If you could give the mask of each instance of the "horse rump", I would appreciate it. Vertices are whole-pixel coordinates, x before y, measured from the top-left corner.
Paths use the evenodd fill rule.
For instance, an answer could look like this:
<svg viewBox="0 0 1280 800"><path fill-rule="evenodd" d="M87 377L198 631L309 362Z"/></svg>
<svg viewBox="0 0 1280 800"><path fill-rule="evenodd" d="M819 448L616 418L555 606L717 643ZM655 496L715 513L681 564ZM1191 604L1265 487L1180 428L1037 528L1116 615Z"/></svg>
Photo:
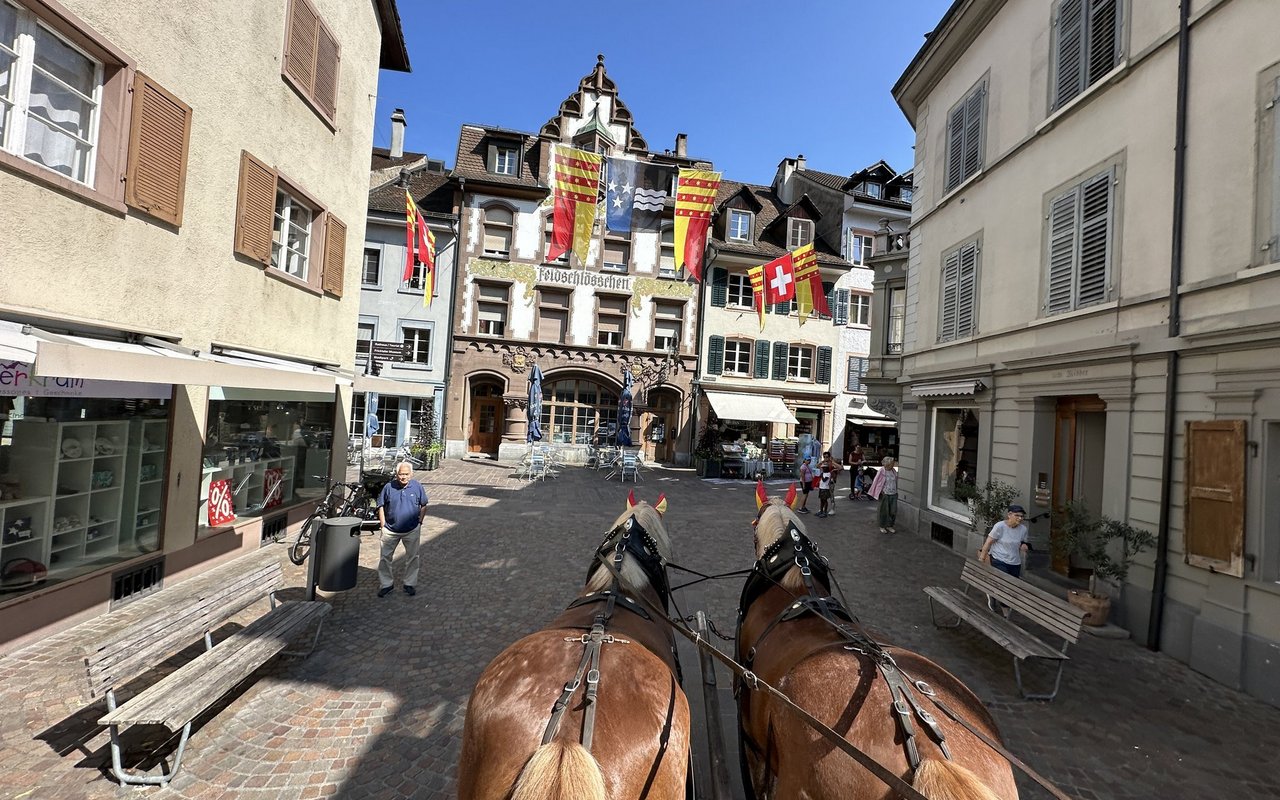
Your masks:
<svg viewBox="0 0 1280 800"><path fill-rule="evenodd" d="M603 776L595 759L581 744L553 741L539 747L530 758L521 774L511 795L511 800L607 800Z"/></svg>
<svg viewBox="0 0 1280 800"><path fill-rule="evenodd" d="M931 800L1009 800L1000 797L987 787L975 773L967 768L951 761L931 758L921 762L915 773L912 787Z"/></svg>

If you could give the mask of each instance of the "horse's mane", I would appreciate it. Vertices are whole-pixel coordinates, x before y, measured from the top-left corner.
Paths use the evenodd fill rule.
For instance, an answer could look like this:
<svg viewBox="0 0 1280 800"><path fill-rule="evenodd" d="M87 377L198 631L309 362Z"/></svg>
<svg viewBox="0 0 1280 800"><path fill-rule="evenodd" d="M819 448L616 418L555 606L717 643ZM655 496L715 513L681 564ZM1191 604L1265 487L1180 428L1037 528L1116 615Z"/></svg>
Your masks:
<svg viewBox="0 0 1280 800"><path fill-rule="evenodd" d="M756 558L759 559L767 549L787 534L788 525L794 523L799 530L807 535L804 525L797 514L780 498L774 497L767 501L758 518L755 530ZM798 567L793 566L786 574L781 582L782 587L790 591L797 592L804 588L803 578Z"/></svg>
<svg viewBox="0 0 1280 800"><path fill-rule="evenodd" d="M637 523L650 534L658 547L659 554L664 560L669 560L671 556L670 539L661 516L649 503L641 501L637 505L627 508L609 527L610 532L634 516ZM643 568L636 562L635 558L628 555L624 560L620 571L623 587L635 591L648 587L650 582ZM587 592L597 592L608 588L612 580L612 574L603 566L599 566L591 576L585 588Z"/></svg>

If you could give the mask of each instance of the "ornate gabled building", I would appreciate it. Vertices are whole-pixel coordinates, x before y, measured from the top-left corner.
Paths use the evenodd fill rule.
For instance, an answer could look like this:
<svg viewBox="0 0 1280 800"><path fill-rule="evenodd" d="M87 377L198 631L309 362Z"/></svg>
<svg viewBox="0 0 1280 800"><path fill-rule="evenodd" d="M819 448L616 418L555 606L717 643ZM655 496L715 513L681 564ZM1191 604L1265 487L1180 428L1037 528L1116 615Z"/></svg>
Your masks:
<svg viewBox="0 0 1280 800"><path fill-rule="evenodd" d="M542 441L586 447L595 438L612 437L626 370L635 378L631 438L654 460L688 463L691 437L688 409L696 351L695 330L697 315L695 291L675 265L672 225L674 177L679 166L709 165L686 156L683 135L677 139L675 152L652 153L606 72L603 56L537 134L488 126L464 125L460 131L455 170L461 204L452 365L447 396L446 455L511 456L526 449L528 380L534 364L543 372ZM572 255L547 259L552 224L551 163L557 143L629 160L661 170L668 194L659 229L620 234L604 230L604 214L599 214L585 264Z"/></svg>
<svg viewBox="0 0 1280 800"><path fill-rule="evenodd" d="M831 449L836 456L849 456L856 444L862 444L867 459L877 452L898 456L897 414L885 414L869 405L865 380L873 359L871 343L873 325L886 324L890 316L882 309L873 309L873 276L891 265L880 264L895 236L904 236L909 224L912 193L912 172L898 173L883 160L848 175L838 175L809 169L803 156L781 161L773 185L786 200L805 194L824 213L817 226L817 236L839 243L841 256L854 266L836 284L836 302L832 309L836 324L842 326L836 359L832 367L835 392Z"/></svg>
<svg viewBox="0 0 1280 800"><path fill-rule="evenodd" d="M702 441L703 455L715 460L720 454L709 448L716 440L733 446L724 460L725 467L737 466L739 448L744 448L749 472L758 472L762 466L749 466L754 461L772 460L777 467L788 468L800 448L813 437L829 445L835 428L832 411L837 389L832 370L843 324L835 325L831 316L812 316L801 326L794 301L772 306L766 312L762 331L747 270L813 242L828 304L833 313L847 306L847 295L837 295L835 287L853 266L839 256L837 240L821 234L828 217L807 193L784 198L775 188L723 180L718 193L710 244L714 258L703 286L706 317L701 339L698 381L702 392L698 418L712 423Z"/></svg>

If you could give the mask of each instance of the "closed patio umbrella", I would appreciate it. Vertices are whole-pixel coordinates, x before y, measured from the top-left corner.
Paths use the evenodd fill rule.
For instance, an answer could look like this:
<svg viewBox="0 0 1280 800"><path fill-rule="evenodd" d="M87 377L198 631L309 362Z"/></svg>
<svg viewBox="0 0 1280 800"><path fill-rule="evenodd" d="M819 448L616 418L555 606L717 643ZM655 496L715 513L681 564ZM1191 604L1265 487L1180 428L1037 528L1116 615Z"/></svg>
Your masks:
<svg viewBox="0 0 1280 800"><path fill-rule="evenodd" d="M527 442L531 443L542 440L543 436L541 429L542 397L542 373L538 366L534 364L529 379L527 419L528 417Z"/></svg>
<svg viewBox="0 0 1280 800"><path fill-rule="evenodd" d="M630 369L623 369L624 385L619 398L618 411L618 420L615 440L617 445L626 447L633 445L630 434L630 425L633 409L633 395L632 391L633 377Z"/></svg>

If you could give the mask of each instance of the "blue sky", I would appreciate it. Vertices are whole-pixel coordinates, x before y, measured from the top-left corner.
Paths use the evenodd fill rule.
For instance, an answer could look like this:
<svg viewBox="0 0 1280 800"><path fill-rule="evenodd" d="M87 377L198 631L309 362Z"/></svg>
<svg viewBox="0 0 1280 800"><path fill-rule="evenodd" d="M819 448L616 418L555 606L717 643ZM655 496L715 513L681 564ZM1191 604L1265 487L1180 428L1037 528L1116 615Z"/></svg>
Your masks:
<svg viewBox="0 0 1280 800"><path fill-rule="evenodd" d="M892 86L950 4L950 0L789 0L652 0L646 3L581 4L555 0L533 3L508 0L399 0L413 73L381 73L374 144L389 145L391 110L404 107L408 123L405 148L454 163L460 124L477 122L536 133L594 65L599 52L651 151L673 149L677 132L688 133L690 156L711 159L729 179L768 184L781 158L804 153L810 168L845 175L883 158L900 172L912 167L913 133L890 94Z"/></svg>

